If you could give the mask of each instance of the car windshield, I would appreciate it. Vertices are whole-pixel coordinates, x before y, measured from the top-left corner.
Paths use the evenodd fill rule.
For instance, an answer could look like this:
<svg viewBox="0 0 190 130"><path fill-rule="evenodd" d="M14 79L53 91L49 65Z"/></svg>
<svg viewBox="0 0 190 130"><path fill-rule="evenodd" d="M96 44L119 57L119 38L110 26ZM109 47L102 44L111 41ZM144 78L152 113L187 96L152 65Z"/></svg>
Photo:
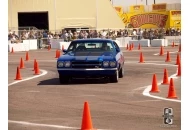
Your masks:
<svg viewBox="0 0 190 130"><path fill-rule="evenodd" d="M101 51L106 52L104 51L108 52L106 51L110 52L114 52L115 50L113 45L111 42L103 41L102 42L100 41L96 42L98 41L94 42L95 41L91 42L86 41L84 42L71 42L71 43L68 49L67 48L67 52L71 52L71 53L83 51L81 52L94 52Z"/></svg>

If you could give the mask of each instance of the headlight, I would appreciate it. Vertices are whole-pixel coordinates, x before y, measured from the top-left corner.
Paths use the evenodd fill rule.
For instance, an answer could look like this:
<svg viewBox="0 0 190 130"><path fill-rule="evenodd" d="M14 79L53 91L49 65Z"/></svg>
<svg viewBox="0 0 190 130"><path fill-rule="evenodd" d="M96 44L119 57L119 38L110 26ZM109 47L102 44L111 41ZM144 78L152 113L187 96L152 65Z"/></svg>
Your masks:
<svg viewBox="0 0 190 130"><path fill-rule="evenodd" d="M110 65L111 67L115 67L116 66L116 62L114 61L110 61Z"/></svg>
<svg viewBox="0 0 190 130"><path fill-rule="evenodd" d="M64 62L59 61L58 63L57 61L57 66L59 67L63 67L64 66Z"/></svg>
<svg viewBox="0 0 190 130"><path fill-rule="evenodd" d="M104 67L108 67L109 66L109 62L108 61L104 61L103 64Z"/></svg>
<svg viewBox="0 0 190 130"><path fill-rule="evenodd" d="M65 63L65 67L70 67L71 63L70 61L66 61Z"/></svg>

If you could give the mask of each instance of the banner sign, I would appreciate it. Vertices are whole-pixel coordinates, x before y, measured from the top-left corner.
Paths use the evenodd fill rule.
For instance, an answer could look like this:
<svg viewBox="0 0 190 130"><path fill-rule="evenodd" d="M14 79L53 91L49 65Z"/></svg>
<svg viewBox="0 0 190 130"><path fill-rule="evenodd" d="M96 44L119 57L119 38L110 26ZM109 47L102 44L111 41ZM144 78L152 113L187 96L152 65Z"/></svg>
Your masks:
<svg viewBox="0 0 190 130"><path fill-rule="evenodd" d="M167 7L166 3L162 3L164 4L153 4L152 7L152 11L166 11Z"/></svg>
<svg viewBox="0 0 190 130"><path fill-rule="evenodd" d="M144 6L142 5L133 5L135 6L130 6L130 8L129 12L133 13L134 12L144 12Z"/></svg>

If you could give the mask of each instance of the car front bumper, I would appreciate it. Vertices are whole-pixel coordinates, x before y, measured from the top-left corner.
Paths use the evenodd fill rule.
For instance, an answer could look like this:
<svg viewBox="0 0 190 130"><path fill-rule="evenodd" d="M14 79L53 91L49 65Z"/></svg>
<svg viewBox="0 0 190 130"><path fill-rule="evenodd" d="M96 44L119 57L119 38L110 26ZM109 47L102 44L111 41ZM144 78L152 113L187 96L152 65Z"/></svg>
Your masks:
<svg viewBox="0 0 190 130"><path fill-rule="evenodd" d="M117 70L117 68L95 68L89 69L73 68L57 68L58 73L63 76L79 77L95 77L110 76L116 74Z"/></svg>

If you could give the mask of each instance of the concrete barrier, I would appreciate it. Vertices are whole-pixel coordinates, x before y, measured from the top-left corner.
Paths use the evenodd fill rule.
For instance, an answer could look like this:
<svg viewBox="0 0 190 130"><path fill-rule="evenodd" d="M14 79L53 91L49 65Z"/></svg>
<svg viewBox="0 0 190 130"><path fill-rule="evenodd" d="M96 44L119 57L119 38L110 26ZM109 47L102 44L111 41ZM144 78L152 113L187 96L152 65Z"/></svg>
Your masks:
<svg viewBox="0 0 190 130"><path fill-rule="evenodd" d="M119 42L118 46L120 47L124 47L128 46L126 45L130 43L128 42L133 39L130 37L122 37L120 38L116 38L117 41L119 41L118 44Z"/></svg>
<svg viewBox="0 0 190 130"><path fill-rule="evenodd" d="M171 46L173 43L174 41L175 45L179 45L181 42L181 36L165 36L165 39L169 40L168 41L168 46Z"/></svg>
<svg viewBox="0 0 190 130"><path fill-rule="evenodd" d="M153 39L155 40L151 40L151 46L154 47L167 46L168 46L168 40L166 39Z"/></svg>
<svg viewBox="0 0 190 130"><path fill-rule="evenodd" d="M150 45L150 40L148 39L142 39L140 40L131 40L130 39L129 44L132 44L133 42L134 47L140 46L139 45L140 43L141 47L149 47Z"/></svg>
<svg viewBox="0 0 190 130"><path fill-rule="evenodd" d="M27 51L29 51L29 43L13 43L12 45L12 43L8 45L8 52L11 52L12 50L13 47L14 52Z"/></svg>
<svg viewBox="0 0 190 130"><path fill-rule="evenodd" d="M8 45L8 52L11 52L12 51L12 47L13 48L15 52L22 51L37 50L37 40L35 39L32 39L28 40L23 40L23 43L11 43L9 40Z"/></svg>

